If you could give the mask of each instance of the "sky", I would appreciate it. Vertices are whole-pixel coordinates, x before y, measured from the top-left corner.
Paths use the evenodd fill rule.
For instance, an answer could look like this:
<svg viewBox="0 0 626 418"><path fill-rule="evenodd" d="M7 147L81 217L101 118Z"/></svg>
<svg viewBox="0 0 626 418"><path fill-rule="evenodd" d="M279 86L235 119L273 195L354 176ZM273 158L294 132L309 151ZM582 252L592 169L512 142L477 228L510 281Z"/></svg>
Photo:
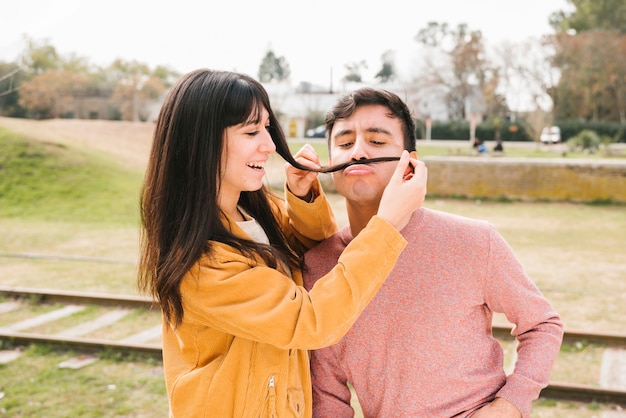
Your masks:
<svg viewBox="0 0 626 418"><path fill-rule="evenodd" d="M398 72L402 75L418 58L415 35L430 22L446 23L453 27L464 22L470 29L481 31L487 45L496 47L506 42L516 43L553 33L547 20L552 12L572 10L567 0L386 0L377 2L345 0L234 0L204 1L200 0L154 1L112 0L97 3L80 0L12 0L9 7L4 0L3 17L0 26L0 61L15 61L24 48L24 34L37 42L48 41L63 57L73 54L86 58L92 64L108 67L115 59L132 60L147 64L152 68L163 65L183 73L199 68L208 68L240 71L256 77L260 63L268 50L285 58L290 67L292 83L308 82L324 86L338 82L346 73L345 64L365 61L368 67L362 73L364 81L372 80L382 65L381 57L388 49L395 52Z"/></svg>

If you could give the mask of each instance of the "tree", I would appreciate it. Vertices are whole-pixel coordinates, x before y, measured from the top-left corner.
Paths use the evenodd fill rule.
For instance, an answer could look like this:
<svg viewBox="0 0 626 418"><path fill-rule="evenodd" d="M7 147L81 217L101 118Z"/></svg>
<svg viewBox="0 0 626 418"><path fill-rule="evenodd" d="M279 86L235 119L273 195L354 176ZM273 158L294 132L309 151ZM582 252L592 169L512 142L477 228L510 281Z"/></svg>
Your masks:
<svg viewBox="0 0 626 418"><path fill-rule="evenodd" d="M382 63L382 67L375 76L381 83L385 83L394 80L396 76L394 57L394 52L390 50L386 50L381 57Z"/></svg>
<svg viewBox="0 0 626 418"><path fill-rule="evenodd" d="M550 111L558 105L559 99L555 92L560 76L560 71L554 64L554 58L556 53L553 38L547 36L542 39L530 39L519 44L505 43L495 50L501 64L499 73L501 80L500 84L509 93L511 104L518 109L524 106L528 110L535 110Z"/></svg>
<svg viewBox="0 0 626 418"><path fill-rule="evenodd" d="M158 66L152 72L146 64L135 61L116 60L109 66L104 68L91 65L88 59L74 54L65 57L58 54L55 48L47 40L36 41L24 34L25 47L17 62L6 64L0 61L0 114L11 116L27 116L27 112L38 118L61 117L69 115L83 115L104 114L108 117L119 117L121 112L127 120L146 119L151 111L150 107L181 75L175 71L165 66ZM99 109L87 110L82 106L86 98L93 99L98 103L103 104Z"/></svg>
<svg viewBox="0 0 626 418"><path fill-rule="evenodd" d="M482 32L470 30L466 24L459 24L456 29L451 30L446 23L429 22L426 28L421 29L414 39L423 45L431 55L427 53L423 56L426 64L416 82L430 90L437 90L443 92L448 110L449 117L454 120L464 119L471 113L482 113L490 109L498 109L507 102L498 92L498 69L489 66L485 55ZM467 104L473 102L477 89L482 95L484 100L489 101L485 103L486 109L468 109Z"/></svg>
<svg viewBox="0 0 626 418"><path fill-rule="evenodd" d="M553 13L550 19L550 23L557 31L564 32L573 31L577 33L594 30L616 30L626 34L626 3L622 0L568 0L569 3L575 6L575 10L569 13L562 11Z"/></svg>
<svg viewBox="0 0 626 418"><path fill-rule="evenodd" d="M83 74L61 70L56 71L50 70L36 76L31 80L23 84L20 90L19 104L29 111L32 116L38 119L55 118L60 116L57 102L64 97L71 96L79 96L87 85L87 79Z"/></svg>
<svg viewBox="0 0 626 418"><path fill-rule="evenodd" d="M367 64L365 60L361 60L360 62L352 62L344 65L348 73L343 77L343 82L362 82L362 78L361 73L362 69L367 69Z"/></svg>
<svg viewBox="0 0 626 418"><path fill-rule="evenodd" d="M26 35L23 36L26 45L25 50L21 55L19 65L28 73L33 75L40 74L49 70L58 70L62 68L62 62L61 58L57 52L55 47L50 44L48 40L46 40L39 42L35 41Z"/></svg>
<svg viewBox="0 0 626 418"><path fill-rule="evenodd" d="M3 114L16 117L24 117L28 111L40 117L53 117L57 116L52 105L57 102L58 94L63 94L73 87L67 84L67 78L71 79L78 83L74 88L80 90L85 90L85 80L83 76L78 80L78 74L87 74L89 70L88 61L84 58L74 55L64 58L58 54L55 47L50 44L48 40L36 41L24 34L23 38L25 45L24 49L17 61L11 65L12 69L8 72L0 71L0 108ZM37 91L32 89L41 89L41 96L37 98ZM42 74L50 73L45 77L39 78ZM22 93L21 88L28 86Z"/></svg>
<svg viewBox="0 0 626 418"><path fill-rule="evenodd" d="M107 69L108 73L112 74L115 81L115 85L112 98L121 101L121 106L120 111L124 120L146 120L149 111L148 106L149 102L158 98L160 94L164 92L166 88L162 81L159 77L153 75L147 65L136 61L125 61L118 59Z"/></svg>
<svg viewBox="0 0 626 418"><path fill-rule="evenodd" d="M594 30L572 35L564 33L558 35L555 40L559 47L554 63L561 70L561 77L555 92L560 98L560 106L557 107L555 116L559 119L577 118L592 121L612 121L626 123L626 34L622 34L618 31Z"/></svg>
<svg viewBox="0 0 626 418"><path fill-rule="evenodd" d="M561 75L558 85L552 90L551 95L559 97L559 102L555 109L555 116L560 119L575 118L596 121L618 121L626 124L626 3L622 0L568 0L576 9L569 13L562 11L554 13L550 19L552 26L560 32L552 39L556 52L553 62L554 67L560 71Z"/></svg>
<svg viewBox="0 0 626 418"><path fill-rule="evenodd" d="M161 81L162 85L167 88L171 87L178 78L182 75L177 71L169 67L165 66L157 66L152 72L152 76L157 78Z"/></svg>
<svg viewBox="0 0 626 418"><path fill-rule="evenodd" d="M259 67L258 74L258 78L260 82L280 81L284 81L288 79L290 75L290 68L288 63L283 56L277 57L272 50L268 50Z"/></svg>

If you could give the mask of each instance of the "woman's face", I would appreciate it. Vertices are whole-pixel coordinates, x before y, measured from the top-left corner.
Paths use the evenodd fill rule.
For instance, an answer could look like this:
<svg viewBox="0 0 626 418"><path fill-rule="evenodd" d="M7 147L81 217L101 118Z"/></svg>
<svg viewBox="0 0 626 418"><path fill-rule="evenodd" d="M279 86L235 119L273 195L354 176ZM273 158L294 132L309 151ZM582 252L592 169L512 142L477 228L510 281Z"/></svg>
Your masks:
<svg viewBox="0 0 626 418"><path fill-rule="evenodd" d="M228 128L224 132L225 151L222 155L222 168L220 190L220 201L237 202L242 191L256 191L262 187L265 174L265 166L271 153L276 149L268 129L270 125L269 114L265 108L261 108L259 120L254 122L252 115L248 121Z"/></svg>

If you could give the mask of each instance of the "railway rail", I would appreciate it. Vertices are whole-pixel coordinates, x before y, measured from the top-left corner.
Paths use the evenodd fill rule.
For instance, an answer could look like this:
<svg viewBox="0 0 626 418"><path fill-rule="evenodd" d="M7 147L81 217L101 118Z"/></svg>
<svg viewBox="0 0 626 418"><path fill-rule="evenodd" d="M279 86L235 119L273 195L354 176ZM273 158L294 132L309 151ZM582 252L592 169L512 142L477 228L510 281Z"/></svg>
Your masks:
<svg viewBox="0 0 626 418"><path fill-rule="evenodd" d="M16 300L35 301L40 304L58 304L68 306L80 306L91 305L132 309L150 309L153 305L153 300L142 296L119 295L73 291L67 291L0 286L0 321L4 310L8 311L7 305ZM114 340L76 336L30 332L12 328L10 324L0 325L0 340L10 341L13 345L24 346L34 343L42 343L69 347L94 352L101 350L116 350L129 353L141 353L161 358L162 352L160 343L145 343L131 337L120 340ZM626 390L564 382L551 382L541 393L542 398L583 402L588 403L596 402L616 404L626 408ZM626 334L619 334L570 330L565 330L564 343L575 343L581 341L605 346L626 348ZM512 327L504 325L493 325L494 337L504 340L512 338L510 334ZM153 339L156 337L154 329L151 334Z"/></svg>

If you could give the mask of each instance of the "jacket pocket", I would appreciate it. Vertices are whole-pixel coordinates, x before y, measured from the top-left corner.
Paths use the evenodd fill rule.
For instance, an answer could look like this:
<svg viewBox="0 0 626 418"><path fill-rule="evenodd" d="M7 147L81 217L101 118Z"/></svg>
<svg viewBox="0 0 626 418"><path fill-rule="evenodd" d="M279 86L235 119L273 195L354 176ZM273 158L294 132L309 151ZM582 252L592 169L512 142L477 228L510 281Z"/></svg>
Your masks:
<svg viewBox="0 0 626 418"><path fill-rule="evenodd" d="M304 394L302 390L296 389L289 389L287 395L287 399L290 410L293 414L294 417L304 417L304 412L305 408L304 406L305 402L304 398Z"/></svg>

